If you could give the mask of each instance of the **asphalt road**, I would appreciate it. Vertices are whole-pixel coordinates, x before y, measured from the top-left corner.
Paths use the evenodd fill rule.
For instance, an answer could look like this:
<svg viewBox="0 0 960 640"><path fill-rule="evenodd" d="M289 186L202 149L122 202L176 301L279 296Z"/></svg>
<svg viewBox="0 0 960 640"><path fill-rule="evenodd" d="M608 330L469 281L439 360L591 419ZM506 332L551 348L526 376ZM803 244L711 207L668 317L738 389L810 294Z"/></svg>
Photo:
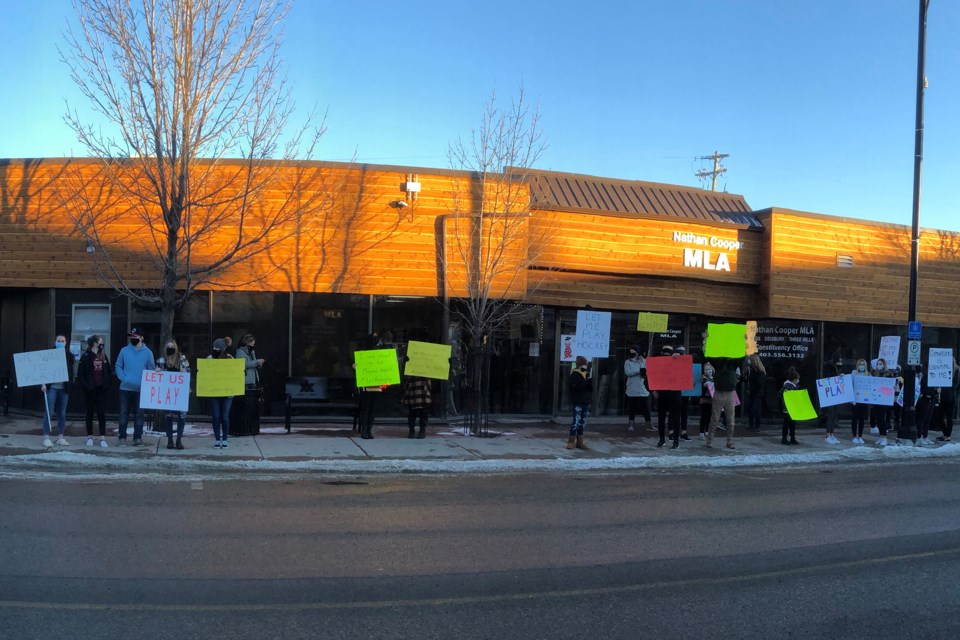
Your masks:
<svg viewBox="0 0 960 640"><path fill-rule="evenodd" d="M912 465L838 466L801 470L702 472L694 474L311 478L290 482L218 481L141 484L72 481L0 482L0 638L509 638L959 638L960 621L960 474L955 463L927 463Z"/></svg>

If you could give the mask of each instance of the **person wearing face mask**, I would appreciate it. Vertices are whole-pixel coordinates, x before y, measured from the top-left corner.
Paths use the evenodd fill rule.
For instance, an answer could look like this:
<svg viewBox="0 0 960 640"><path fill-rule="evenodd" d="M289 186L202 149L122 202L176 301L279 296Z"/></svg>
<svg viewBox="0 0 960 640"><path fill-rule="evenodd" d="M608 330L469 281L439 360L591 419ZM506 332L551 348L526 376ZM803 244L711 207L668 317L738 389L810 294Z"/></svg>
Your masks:
<svg viewBox="0 0 960 640"><path fill-rule="evenodd" d="M66 360L68 377L67 381L41 385L41 390L45 397L46 409L42 422L43 446L49 448L54 445L50 438L52 416L56 414L58 430L58 438L55 444L66 447L68 443L64 437L66 424L65 418L69 395L74 381L73 377L75 357L66 347L66 339L64 335L56 335L54 347L63 351Z"/></svg>
<svg viewBox="0 0 960 640"><path fill-rule="evenodd" d="M658 390L653 393L657 399L658 433L659 438L657 447L661 447L665 444L668 430L672 441L672 448L679 448L681 405L683 398L679 390ZM671 345L662 345L661 350L661 356L666 357L679 356Z"/></svg>
<svg viewBox="0 0 960 640"><path fill-rule="evenodd" d="M118 354L115 367L116 375L120 383L120 408L118 422L118 445L125 445L127 436L127 428L130 412L134 412L134 425L133 442L134 446L141 446L144 421L144 412L140 405L140 389L144 370L152 371L155 367L155 359L153 353L145 344L143 335L138 328L132 328L128 333L129 344L123 347Z"/></svg>
<svg viewBox="0 0 960 640"><path fill-rule="evenodd" d="M853 444L866 444L862 438L869 409L869 405L854 402L852 405L852 416L851 420L852 440ZM863 359L858 359L852 374L854 376L868 376L867 367L867 362Z"/></svg>
<svg viewBox="0 0 960 640"><path fill-rule="evenodd" d="M835 436L835 430L839 415L840 405L833 405L826 407L821 407L821 414L825 419L826 434L825 441L828 444L840 444L840 442ZM823 376L827 378L834 377L842 375L842 359L839 354L835 354L831 363L824 364Z"/></svg>
<svg viewBox="0 0 960 640"><path fill-rule="evenodd" d="M179 349L178 343L172 337L165 345L164 354L157 359L156 364L157 371L189 373L191 369L187 357ZM186 412L175 411L165 413L163 417L165 429L168 441L167 449L183 450L182 438L185 425ZM175 416L177 421L177 431L176 442L173 438L173 420Z"/></svg>
<svg viewBox="0 0 960 640"><path fill-rule="evenodd" d="M583 434L585 425L589 417L592 400L592 383L588 376L587 359L583 356L576 356L575 368L571 373L569 379L573 416L566 449L589 449L584 443Z"/></svg>
<svg viewBox="0 0 960 640"><path fill-rule="evenodd" d="M644 417L646 429L650 429L652 426L649 405L649 397L650 393L646 385L646 366L645 359L641 356L639 347L635 345L628 349L628 358L624 363L626 406L628 414L628 431L635 431L635 417L638 412Z"/></svg>
<svg viewBox="0 0 960 640"><path fill-rule="evenodd" d="M786 379L780 391L781 409L783 416L781 445L800 445L797 440L795 431L796 425L795 421L789 413L784 400L784 395L790 391L794 391L799 389L799 375L795 367L789 367Z"/></svg>
<svg viewBox="0 0 960 640"><path fill-rule="evenodd" d="M93 446L93 417L95 412L98 420L100 441L99 446L105 449L108 445L106 439L106 423L105 410L107 390L112 382L113 374L111 364L105 350L104 337L94 334L87 339L88 348L81 356L78 367L77 381L84 391L86 412L85 421L87 436L86 446Z"/></svg>
<svg viewBox="0 0 960 640"><path fill-rule="evenodd" d="M240 404L234 410L234 420L232 426L236 435L258 435L260 426L260 403L262 394L260 373L265 360L258 357L255 350L256 344L256 337L249 333L241 337L240 344L236 351L236 358L244 360L244 376L245 394L240 398Z"/></svg>
<svg viewBox="0 0 960 640"><path fill-rule="evenodd" d="M871 424L876 424L880 436L876 442L880 447L888 445L887 434L889 427L889 419L892 406L878 405L873 405L870 410L871 418ZM881 358L876 360L876 365L872 374L875 377L888 378L893 378L894 374L887 368L885 360Z"/></svg>
<svg viewBox="0 0 960 640"><path fill-rule="evenodd" d="M233 396L209 397L213 429L215 438L215 448L227 448L230 425L229 420L230 408L232 404ZM221 337L213 341L211 352L207 359L214 359L233 358L227 351L228 347L226 340Z"/></svg>

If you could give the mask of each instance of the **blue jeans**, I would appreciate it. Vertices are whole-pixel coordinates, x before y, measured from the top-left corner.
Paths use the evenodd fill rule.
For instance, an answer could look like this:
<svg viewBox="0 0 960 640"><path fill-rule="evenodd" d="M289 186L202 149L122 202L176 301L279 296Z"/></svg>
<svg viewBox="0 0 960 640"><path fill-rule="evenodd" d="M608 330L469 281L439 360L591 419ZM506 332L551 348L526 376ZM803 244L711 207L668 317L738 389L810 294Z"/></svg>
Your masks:
<svg viewBox="0 0 960 640"><path fill-rule="evenodd" d="M232 403L233 397L214 397L210 399L210 407L211 411L213 428L216 440L221 441L227 440L229 431L229 414Z"/></svg>
<svg viewBox="0 0 960 640"><path fill-rule="evenodd" d="M124 440L127 436L127 427L130 410L134 410L134 429L133 436L136 441L142 439L144 420L144 412L140 405L140 391L121 390L119 393L119 413L118 424L119 438Z"/></svg>
<svg viewBox="0 0 960 640"><path fill-rule="evenodd" d="M587 403L588 404L573 404L573 418L570 430L570 436L582 436L585 423L589 417L591 404Z"/></svg>
<svg viewBox="0 0 960 640"><path fill-rule="evenodd" d="M42 428L44 437L49 436L51 431L51 424L50 420L52 416L56 416L59 436L63 436L65 431L65 416L69 395L64 388L55 388L48 386L45 394L47 407L47 412L44 414Z"/></svg>

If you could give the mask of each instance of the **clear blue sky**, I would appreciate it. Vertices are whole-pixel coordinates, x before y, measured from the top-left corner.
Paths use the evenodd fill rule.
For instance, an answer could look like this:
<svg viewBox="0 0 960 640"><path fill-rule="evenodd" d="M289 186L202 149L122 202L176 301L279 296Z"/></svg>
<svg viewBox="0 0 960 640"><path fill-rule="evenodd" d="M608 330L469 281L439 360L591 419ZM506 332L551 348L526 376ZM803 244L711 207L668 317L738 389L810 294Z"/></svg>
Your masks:
<svg viewBox="0 0 960 640"><path fill-rule="evenodd" d="M707 164L694 158L718 151L730 154L719 186L743 195L755 210L769 206L911 224L918 0L693 0L651 1L489 0L481 4L448 0L366 1L296 0L286 28L284 51L298 104L304 111L315 104L329 110L328 132L317 157L335 161L358 155L359 161L445 168L447 143L478 125L482 104L494 87L505 98L521 83L539 100L549 147L538 168L696 186L694 172ZM62 119L64 100L84 106L56 53L61 31L72 14L69 0L0 0L0 96L0 158L83 155ZM921 223L927 227L960 230L957 185L960 180L960 37L960 1L931 0L928 35L925 151Z"/></svg>

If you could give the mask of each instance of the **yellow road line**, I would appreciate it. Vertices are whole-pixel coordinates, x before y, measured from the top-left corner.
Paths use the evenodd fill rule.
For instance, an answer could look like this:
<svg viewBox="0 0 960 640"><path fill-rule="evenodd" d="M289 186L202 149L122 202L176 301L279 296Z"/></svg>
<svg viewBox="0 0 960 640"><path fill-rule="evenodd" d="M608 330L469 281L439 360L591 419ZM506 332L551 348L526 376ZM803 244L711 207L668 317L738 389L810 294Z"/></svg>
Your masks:
<svg viewBox="0 0 960 640"><path fill-rule="evenodd" d="M271 612L352 609L384 609L415 606L430 607L513 602L552 598L585 597L626 593L655 589L669 589L728 584L809 574L824 570L848 569L959 554L959 548L809 566L782 570L713 578L699 578L594 588L542 591L538 592L411 600L388 600L349 602L336 602L214 605L141 603L129 604L73 603L0 600L0 609L13 609L18 608L44 610L84 611L184 612Z"/></svg>

